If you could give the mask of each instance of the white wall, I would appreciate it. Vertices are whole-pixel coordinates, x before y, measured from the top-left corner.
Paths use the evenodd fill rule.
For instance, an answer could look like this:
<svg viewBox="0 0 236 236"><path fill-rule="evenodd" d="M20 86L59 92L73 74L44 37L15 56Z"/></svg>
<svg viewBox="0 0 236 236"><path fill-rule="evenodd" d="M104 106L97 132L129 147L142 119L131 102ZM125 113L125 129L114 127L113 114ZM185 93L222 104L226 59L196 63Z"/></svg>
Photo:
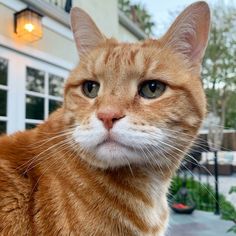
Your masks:
<svg viewBox="0 0 236 236"><path fill-rule="evenodd" d="M137 42L138 40L137 38L124 27L121 25L119 25L118 32L119 32L118 35L117 39L123 42Z"/></svg>
<svg viewBox="0 0 236 236"><path fill-rule="evenodd" d="M27 42L20 40L14 32L14 15L15 11L4 5L0 4L0 35L1 35L7 38L20 46L28 46L51 55L69 62L70 63L75 64L78 60L78 58L73 39L69 39L63 36L44 26L43 29L43 35L42 39L32 43Z"/></svg>
<svg viewBox="0 0 236 236"><path fill-rule="evenodd" d="M74 0L73 2L74 6L77 6L85 10L93 19L96 23L99 28L106 36L111 37L111 36L116 37L118 36L118 27L119 23L118 18L118 1L116 0Z"/></svg>

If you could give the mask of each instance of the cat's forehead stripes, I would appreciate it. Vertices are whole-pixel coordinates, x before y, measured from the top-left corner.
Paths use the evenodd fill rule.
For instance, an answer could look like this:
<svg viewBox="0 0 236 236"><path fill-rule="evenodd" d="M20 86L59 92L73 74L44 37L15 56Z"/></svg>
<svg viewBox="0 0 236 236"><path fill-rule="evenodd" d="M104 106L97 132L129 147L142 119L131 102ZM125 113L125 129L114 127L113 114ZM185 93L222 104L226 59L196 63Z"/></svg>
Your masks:
<svg viewBox="0 0 236 236"><path fill-rule="evenodd" d="M114 78L116 80L128 79L135 76L139 78L140 77L144 77L149 68L151 61L151 57L147 54L146 56L144 49L138 44L121 44L111 47L107 47L99 49L95 55L93 59L87 67L88 70L93 74L99 77L105 77L110 80Z"/></svg>
<svg viewBox="0 0 236 236"><path fill-rule="evenodd" d="M116 70L121 67L130 65L131 66L136 64L136 59L141 57L141 52L139 48L134 44L135 45L129 44L122 44L112 48L109 47L107 50L105 47L106 54L105 52L105 57L103 57L103 62L106 67L113 67L114 70ZM100 57L102 58L102 54Z"/></svg>

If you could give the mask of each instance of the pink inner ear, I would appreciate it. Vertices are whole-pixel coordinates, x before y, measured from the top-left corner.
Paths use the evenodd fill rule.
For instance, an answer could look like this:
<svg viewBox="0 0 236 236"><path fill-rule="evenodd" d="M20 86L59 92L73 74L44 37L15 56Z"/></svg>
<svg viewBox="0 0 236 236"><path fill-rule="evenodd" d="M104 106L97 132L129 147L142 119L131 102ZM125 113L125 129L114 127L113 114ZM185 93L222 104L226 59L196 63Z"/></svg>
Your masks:
<svg viewBox="0 0 236 236"><path fill-rule="evenodd" d="M91 18L86 12L79 8L76 7L71 9L71 25L74 37L79 54L81 55L93 49L100 43L105 40L105 38L99 30L98 28L94 22Z"/></svg>
<svg viewBox="0 0 236 236"><path fill-rule="evenodd" d="M191 60L198 62L200 62L202 58L204 53L203 54L203 50L206 50L200 46L202 45L200 45L194 48L196 49L193 51L192 50L191 56Z"/></svg>
<svg viewBox="0 0 236 236"><path fill-rule="evenodd" d="M199 57L200 59L202 50L204 50L203 46L204 46L200 39L199 38L196 31L195 31L191 33L186 33L186 38L185 36L184 41L187 43L182 45L188 45L187 51L185 48L182 49L184 54L190 59L195 61L195 59L198 60L197 58ZM181 48L180 51L181 53Z"/></svg>
<svg viewBox="0 0 236 236"><path fill-rule="evenodd" d="M201 62L207 45L209 29L210 27L210 13L208 5L204 2L198 2L191 5L187 8L179 15L166 34L162 39L165 46L170 47L186 56L188 60L194 64Z"/></svg>

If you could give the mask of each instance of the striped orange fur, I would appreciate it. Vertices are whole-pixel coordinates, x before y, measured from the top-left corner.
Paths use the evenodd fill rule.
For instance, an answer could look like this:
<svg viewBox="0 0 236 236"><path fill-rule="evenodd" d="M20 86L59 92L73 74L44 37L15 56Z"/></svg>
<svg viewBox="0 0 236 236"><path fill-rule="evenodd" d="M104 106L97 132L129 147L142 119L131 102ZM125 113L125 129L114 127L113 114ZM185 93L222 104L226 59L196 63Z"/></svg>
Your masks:
<svg viewBox="0 0 236 236"><path fill-rule="evenodd" d="M207 44L209 25L209 8L205 2L197 2L188 7L176 20L164 36L158 40L147 40L137 43L120 43L114 39L107 39L99 30L87 13L75 7L71 13L71 24L81 62L71 73L66 84L63 107L54 112L44 123L32 130L0 137L0 235L42 235L121 236L126 235L163 236L168 223L169 212L166 196L171 178L196 135L206 112L206 101L200 78L201 61Z"/></svg>

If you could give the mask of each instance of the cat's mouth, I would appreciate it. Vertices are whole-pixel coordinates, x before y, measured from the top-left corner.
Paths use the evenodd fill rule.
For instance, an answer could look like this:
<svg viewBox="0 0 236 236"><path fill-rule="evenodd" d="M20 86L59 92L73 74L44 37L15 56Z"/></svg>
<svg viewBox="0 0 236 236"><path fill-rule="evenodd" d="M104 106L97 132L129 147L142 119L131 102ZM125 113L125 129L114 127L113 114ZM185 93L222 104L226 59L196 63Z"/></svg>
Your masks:
<svg viewBox="0 0 236 236"><path fill-rule="evenodd" d="M114 136L112 136L112 137L108 135L105 139L101 140L99 144L96 145L95 149L93 149L95 155L98 160L102 161L111 167L116 167L120 166L129 165L132 163L143 163L143 159L141 157L142 150L140 150L131 144L129 146L129 143L124 143Z"/></svg>
<svg viewBox="0 0 236 236"><path fill-rule="evenodd" d="M111 149L116 149L120 147L122 147L128 149L133 150L135 149L131 147L120 142L116 140L110 136L107 137L107 138L102 141L102 142L97 145L98 149L100 147L105 147Z"/></svg>

